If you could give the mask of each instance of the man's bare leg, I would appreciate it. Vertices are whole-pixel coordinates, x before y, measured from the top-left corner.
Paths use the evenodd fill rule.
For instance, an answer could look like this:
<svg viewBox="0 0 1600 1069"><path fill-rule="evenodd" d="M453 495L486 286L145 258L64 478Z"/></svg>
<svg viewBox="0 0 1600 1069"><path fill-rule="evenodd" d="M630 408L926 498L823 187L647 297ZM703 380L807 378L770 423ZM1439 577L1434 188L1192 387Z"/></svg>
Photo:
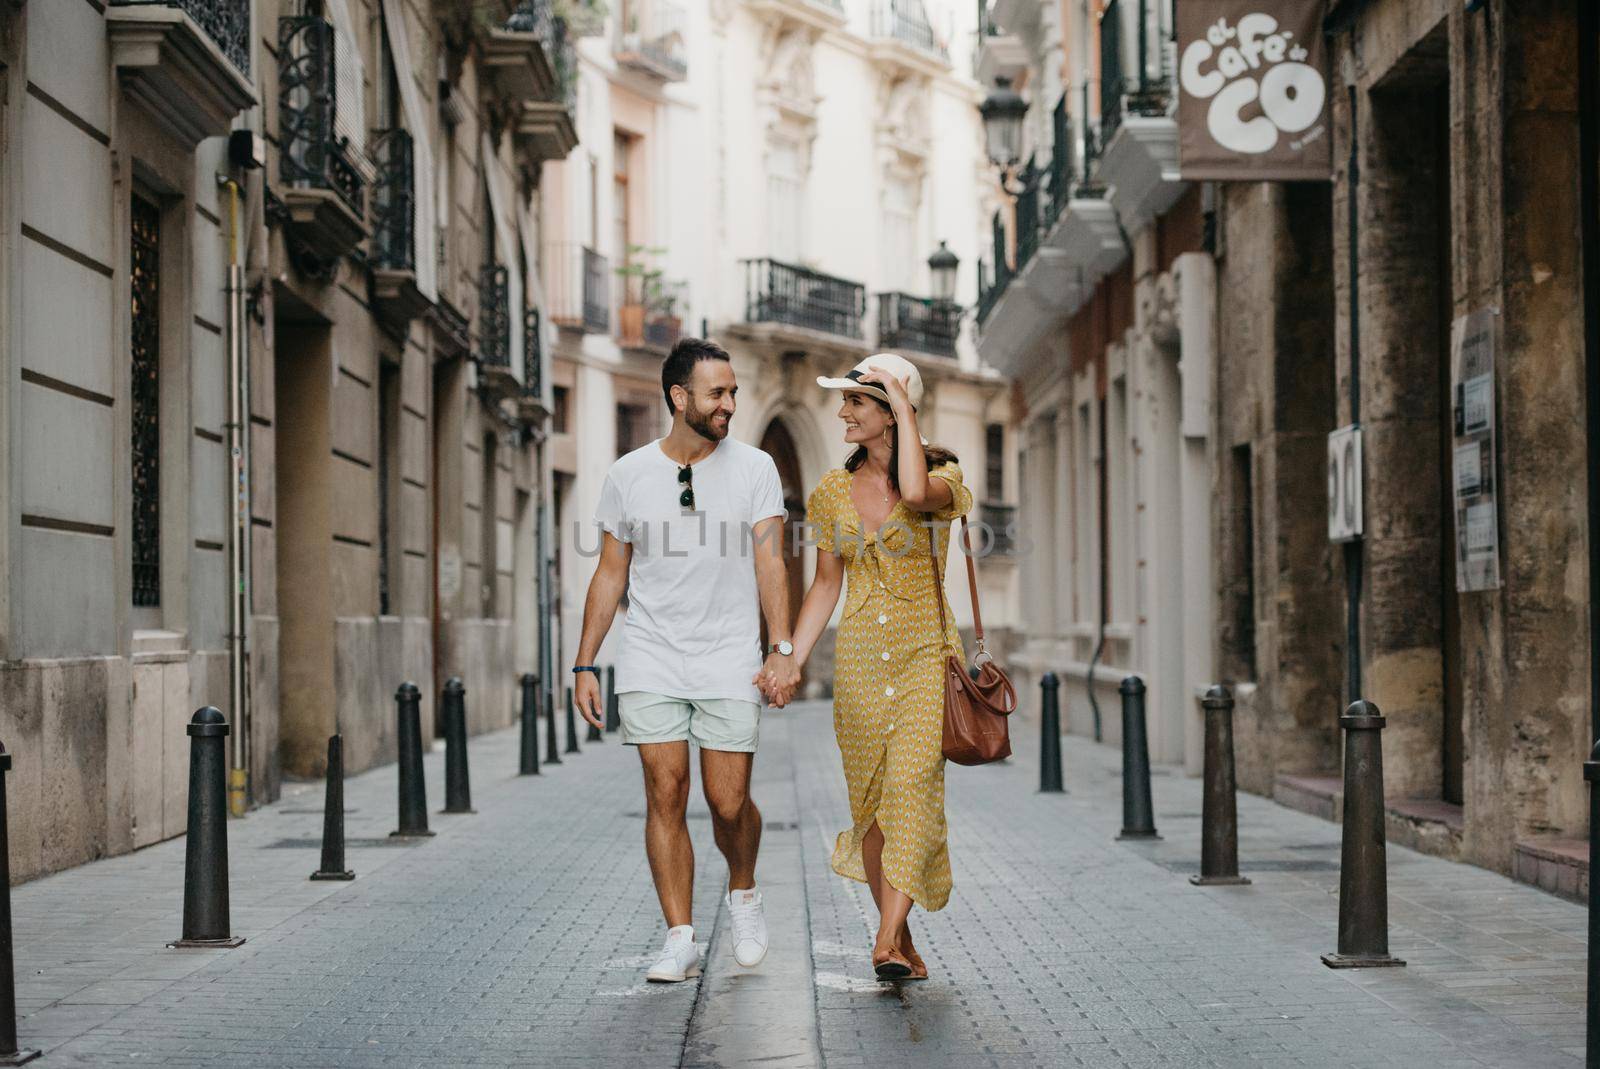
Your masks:
<svg viewBox="0 0 1600 1069"><path fill-rule="evenodd" d="M693 849L686 822L686 809L690 779L687 741L642 744L638 746L643 769L647 808L645 836L647 856L663 913L669 928L692 924Z"/></svg>
<svg viewBox="0 0 1600 1069"><path fill-rule="evenodd" d="M750 753L701 749L701 759L704 794L712 815L715 840L729 867L729 890L755 888L755 866L761 838L761 815L748 794L754 755Z"/></svg>

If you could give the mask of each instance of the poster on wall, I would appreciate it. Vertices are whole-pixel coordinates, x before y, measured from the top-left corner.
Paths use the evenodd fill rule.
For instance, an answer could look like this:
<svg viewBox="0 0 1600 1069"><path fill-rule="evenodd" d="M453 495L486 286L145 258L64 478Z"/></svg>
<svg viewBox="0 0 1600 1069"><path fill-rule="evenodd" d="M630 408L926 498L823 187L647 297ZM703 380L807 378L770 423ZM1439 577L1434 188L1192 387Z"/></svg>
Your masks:
<svg viewBox="0 0 1600 1069"><path fill-rule="evenodd" d="M1179 169L1184 180L1329 180L1333 169L1327 46L1321 26L1326 6L1323 0L1184 0L1176 6L1175 26L1179 61Z"/></svg>
<svg viewBox="0 0 1600 1069"><path fill-rule="evenodd" d="M1456 544L1456 587L1458 592L1482 591L1500 587L1498 520L1495 450L1494 348L1499 309L1485 308L1457 318L1452 325L1451 351L1453 415L1452 470Z"/></svg>

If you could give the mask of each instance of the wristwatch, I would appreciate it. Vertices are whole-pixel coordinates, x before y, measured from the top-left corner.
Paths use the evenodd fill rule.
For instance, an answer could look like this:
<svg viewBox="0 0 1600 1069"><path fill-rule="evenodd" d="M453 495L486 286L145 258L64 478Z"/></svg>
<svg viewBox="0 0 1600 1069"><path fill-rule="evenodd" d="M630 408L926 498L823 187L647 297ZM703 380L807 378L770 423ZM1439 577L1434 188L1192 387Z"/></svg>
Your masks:
<svg viewBox="0 0 1600 1069"><path fill-rule="evenodd" d="M770 645L768 649L769 654L776 653L783 656L792 656L794 652L793 644L789 641L785 640Z"/></svg>

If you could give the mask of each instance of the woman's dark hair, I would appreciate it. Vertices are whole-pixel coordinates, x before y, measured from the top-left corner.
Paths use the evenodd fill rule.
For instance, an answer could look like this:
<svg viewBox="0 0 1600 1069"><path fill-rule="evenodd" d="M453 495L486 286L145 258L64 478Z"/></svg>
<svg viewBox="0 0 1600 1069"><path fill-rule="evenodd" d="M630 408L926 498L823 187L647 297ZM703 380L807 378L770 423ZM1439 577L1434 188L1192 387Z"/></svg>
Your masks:
<svg viewBox="0 0 1600 1069"><path fill-rule="evenodd" d="M930 471L942 465L958 463L958 458L953 452L940 446L930 444L923 447L928 469ZM900 489L898 475L898 433L891 436L891 454L888 471L891 486L898 493ZM858 445L845 462L845 470L854 473L868 460L869 453L866 445ZM890 405L878 398L865 394L887 413L892 413Z"/></svg>
<svg viewBox="0 0 1600 1069"><path fill-rule="evenodd" d="M689 390L694 368L701 360L714 360L731 361L727 351L715 343L705 339L684 337L674 345L662 366L662 386L669 413L675 413L671 392L672 386L681 386Z"/></svg>

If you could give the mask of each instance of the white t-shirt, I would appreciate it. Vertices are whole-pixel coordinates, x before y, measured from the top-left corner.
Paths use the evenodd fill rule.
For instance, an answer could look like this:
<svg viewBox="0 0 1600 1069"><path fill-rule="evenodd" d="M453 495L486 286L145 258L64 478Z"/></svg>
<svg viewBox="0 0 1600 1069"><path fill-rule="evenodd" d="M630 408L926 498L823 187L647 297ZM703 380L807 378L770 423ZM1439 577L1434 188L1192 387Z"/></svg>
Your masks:
<svg viewBox="0 0 1600 1069"><path fill-rule="evenodd" d="M761 702L760 690L751 682L761 666L759 594L755 570L754 524L770 517L788 518L776 465L765 451L732 439L723 439L708 457L693 465L694 513L680 506L679 465L662 452L660 439L618 458L605 478L596 512L596 523L632 548L628 595L629 603L617 665L617 691L647 691L678 698L726 698Z"/></svg>

